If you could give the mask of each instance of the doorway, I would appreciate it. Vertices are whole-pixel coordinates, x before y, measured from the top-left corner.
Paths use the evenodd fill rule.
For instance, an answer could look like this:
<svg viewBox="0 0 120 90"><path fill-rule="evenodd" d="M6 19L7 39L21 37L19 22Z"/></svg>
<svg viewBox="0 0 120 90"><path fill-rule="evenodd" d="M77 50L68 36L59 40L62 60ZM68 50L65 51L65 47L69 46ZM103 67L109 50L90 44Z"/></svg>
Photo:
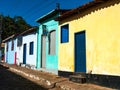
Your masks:
<svg viewBox="0 0 120 90"><path fill-rule="evenodd" d="M26 64L26 53L27 45L25 43L23 46L23 64Z"/></svg>
<svg viewBox="0 0 120 90"><path fill-rule="evenodd" d="M80 32L76 33L75 34L75 72L86 72L86 44L85 31Z"/></svg>
<svg viewBox="0 0 120 90"><path fill-rule="evenodd" d="M41 48L41 68L45 68L46 66L46 36L43 36L42 34L41 39L41 45L42 43Z"/></svg>

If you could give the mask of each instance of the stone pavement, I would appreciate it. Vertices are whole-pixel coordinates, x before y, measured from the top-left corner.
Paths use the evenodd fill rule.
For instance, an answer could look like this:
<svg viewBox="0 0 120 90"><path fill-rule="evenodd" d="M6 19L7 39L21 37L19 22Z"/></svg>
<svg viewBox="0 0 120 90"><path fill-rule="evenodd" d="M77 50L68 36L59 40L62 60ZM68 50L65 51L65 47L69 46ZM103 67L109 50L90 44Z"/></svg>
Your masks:
<svg viewBox="0 0 120 90"><path fill-rule="evenodd" d="M108 88L92 84L80 84L69 81L69 79L58 76L53 74L40 71L36 70L29 69L24 67L21 67L16 65L12 65L4 63L1 63L0 66L1 64L4 68L5 67L9 68L10 71L27 79L37 84L38 85L42 86L42 87L47 89L48 90L114 90L109 88ZM37 90L35 87L33 90ZM40 89L38 90L42 90L44 89Z"/></svg>

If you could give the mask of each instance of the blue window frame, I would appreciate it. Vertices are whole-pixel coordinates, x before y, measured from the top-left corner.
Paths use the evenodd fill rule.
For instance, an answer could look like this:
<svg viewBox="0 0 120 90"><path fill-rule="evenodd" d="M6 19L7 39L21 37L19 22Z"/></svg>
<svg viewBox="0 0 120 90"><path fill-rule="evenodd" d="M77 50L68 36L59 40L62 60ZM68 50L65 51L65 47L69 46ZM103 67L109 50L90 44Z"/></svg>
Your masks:
<svg viewBox="0 0 120 90"><path fill-rule="evenodd" d="M32 55L33 55L34 47L34 42L30 42L29 54Z"/></svg>
<svg viewBox="0 0 120 90"><path fill-rule="evenodd" d="M68 25L61 26L61 43L65 43L69 42L69 25L67 24Z"/></svg>
<svg viewBox="0 0 120 90"><path fill-rule="evenodd" d="M8 52L9 44L7 41L6 52Z"/></svg>
<svg viewBox="0 0 120 90"><path fill-rule="evenodd" d="M19 35L17 41L17 46L20 47L22 46L22 37L23 36Z"/></svg>
<svg viewBox="0 0 120 90"><path fill-rule="evenodd" d="M11 49L13 52L14 48L14 40L12 40L11 45Z"/></svg>

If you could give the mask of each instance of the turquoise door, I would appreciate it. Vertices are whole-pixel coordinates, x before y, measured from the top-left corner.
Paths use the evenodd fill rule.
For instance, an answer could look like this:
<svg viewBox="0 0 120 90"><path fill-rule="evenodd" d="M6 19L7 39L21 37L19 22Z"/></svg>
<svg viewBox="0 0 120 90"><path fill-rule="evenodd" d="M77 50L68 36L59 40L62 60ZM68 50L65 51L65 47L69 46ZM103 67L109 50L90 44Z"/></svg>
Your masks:
<svg viewBox="0 0 120 90"><path fill-rule="evenodd" d="M28 45L24 44L23 47L23 64L26 64L26 46Z"/></svg>
<svg viewBox="0 0 120 90"><path fill-rule="evenodd" d="M75 33L75 72L86 72L86 49L85 36L85 31L81 31L83 32Z"/></svg>

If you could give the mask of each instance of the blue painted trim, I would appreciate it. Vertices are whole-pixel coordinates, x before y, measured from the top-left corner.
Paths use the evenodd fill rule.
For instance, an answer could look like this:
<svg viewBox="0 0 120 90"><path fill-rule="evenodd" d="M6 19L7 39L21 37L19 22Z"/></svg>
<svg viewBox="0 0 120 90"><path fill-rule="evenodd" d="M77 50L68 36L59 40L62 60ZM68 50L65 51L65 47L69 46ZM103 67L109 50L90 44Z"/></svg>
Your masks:
<svg viewBox="0 0 120 90"><path fill-rule="evenodd" d="M61 43L65 43L69 42L69 24L65 24L67 25L61 26Z"/></svg>
<svg viewBox="0 0 120 90"><path fill-rule="evenodd" d="M34 47L34 42L30 42L29 53L31 55L33 55Z"/></svg>
<svg viewBox="0 0 120 90"><path fill-rule="evenodd" d="M74 71L77 72L86 72L86 36L85 29L84 31L78 32L74 34L74 68L75 66ZM79 43L79 47L80 47L80 42L81 44L82 47L83 45L83 48L79 48L78 49L76 45L77 45L76 39L76 35L81 35L81 36L79 40L82 38L83 38L83 42L82 43L80 41ZM80 54L81 53L82 55L79 54L78 56L79 56L81 60L80 59L79 63L77 62L78 58L76 55L78 54L78 52L76 52L76 50L79 51ZM80 52L81 51L77 49L85 50L84 51L84 52ZM83 33L85 35L82 36ZM79 66L81 67L77 67L77 65ZM80 62L81 62L81 63L80 64Z"/></svg>
<svg viewBox="0 0 120 90"><path fill-rule="evenodd" d="M23 64L26 64L26 53L27 49L26 51L27 47L27 44L24 44L23 47Z"/></svg>

